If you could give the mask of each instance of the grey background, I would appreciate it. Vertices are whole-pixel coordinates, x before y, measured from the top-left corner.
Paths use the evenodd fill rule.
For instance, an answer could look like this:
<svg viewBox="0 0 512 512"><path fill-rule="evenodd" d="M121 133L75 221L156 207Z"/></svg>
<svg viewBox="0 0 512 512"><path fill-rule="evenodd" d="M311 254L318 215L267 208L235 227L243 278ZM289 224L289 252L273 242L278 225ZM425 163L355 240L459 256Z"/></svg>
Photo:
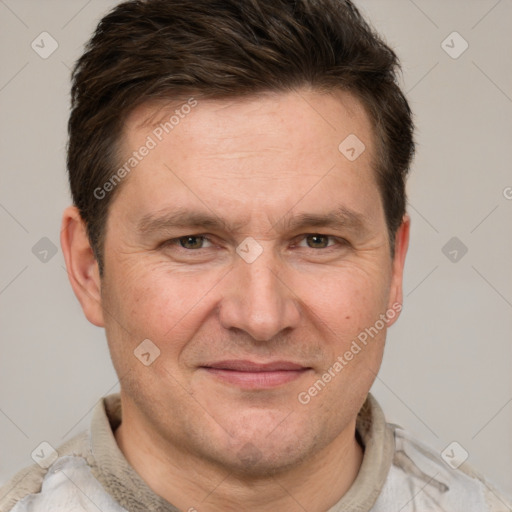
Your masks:
<svg viewBox="0 0 512 512"><path fill-rule="evenodd" d="M416 115L418 150L408 187L412 222L412 239L405 271L404 309L398 323L390 329L383 366L372 390L384 408L389 421L403 425L440 452L455 440L469 453L469 462L508 494L512 494L512 269L512 200L510 150L512 139L512 2L508 0L359 0L357 4L399 54L404 67L403 84ZM1 168L0 209L2 260L0 271L0 314L1 336L0 375L0 484L20 468L32 463L31 452L44 440L55 446L87 427L91 410L101 396L118 390L118 383L109 358L103 331L87 322L69 284L59 243L61 212L70 202L65 171L66 122L68 117L70 68L102 15L117 2L94 0L0 0L0 134ZM456 30L470 46L456 60L445 52L441 43ZM45 30L60 46L46 59L41 58L30 45ZM452 36L445 44L452 53L462 50L462 40ZM442 249L455 236L455 245ZM462 257L461 243L469 250Z"/></svg>

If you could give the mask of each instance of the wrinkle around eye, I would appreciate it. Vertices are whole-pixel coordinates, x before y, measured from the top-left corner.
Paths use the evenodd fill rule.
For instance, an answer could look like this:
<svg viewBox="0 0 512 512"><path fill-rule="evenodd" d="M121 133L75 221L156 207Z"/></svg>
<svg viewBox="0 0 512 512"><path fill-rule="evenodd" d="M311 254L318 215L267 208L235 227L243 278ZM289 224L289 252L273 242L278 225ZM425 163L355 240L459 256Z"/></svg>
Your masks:
<svg viewBox="0 0 512 512"><path fill-rule="evenodd" d="M328 252L337 249L350 247L352 245L346 239L333 235L329 235L321 233L308 233L295 237L291 244L291 249L303 248L315 252ZM205 234L194 234L192 235L186 235L166 240L159 244L158 248L165 248L169 247L177 249L178 251L193 252L198 252L204 249L211 249L219 246L211 238L211 237ZM308 238L312 237L316 237L326 239L331 242L334 242L324 247L312 247L301 245L303 242L307 243ZM182 246L181 243L189 238L201 240L210 244L210 247L187 248ZM299 243L295 242L299 237Z"/></svg>
<svg viewBox="0 0 512 512"><path fill-rule="evenodd" d="M335 241L335 243L326 247L315 248L313 247L306 247L307 249L318 250L324 250L337 247L336 246L344 247L350 244L344 239L333 235L329 235L318 233L312 233L310 234L306 234L302 236L302 240L306 242L309 237L316 237L329 239Z"/></svg>

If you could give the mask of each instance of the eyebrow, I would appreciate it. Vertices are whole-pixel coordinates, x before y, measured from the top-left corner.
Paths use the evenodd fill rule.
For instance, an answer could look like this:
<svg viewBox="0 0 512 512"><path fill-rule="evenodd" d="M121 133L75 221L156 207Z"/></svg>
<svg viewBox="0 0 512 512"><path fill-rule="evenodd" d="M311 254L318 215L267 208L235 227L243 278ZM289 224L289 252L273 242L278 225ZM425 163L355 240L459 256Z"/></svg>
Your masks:
<svg viewBox="0 0 512 512"><path fill-rule="evenodd" d="M137 231L140 235L148 236L178 228L196 228L239 232L248 222L244 219L229 222L211 213L195 211L183 207L179 207L168 212L144 215L137 223ZM369 229L367 216L343 206L330 212L321 214L303 213L292 216L285 215L274 224L269 230L276 226L278 231L292 231L310 227L341 228L357 232L365 232Z"/></svg>

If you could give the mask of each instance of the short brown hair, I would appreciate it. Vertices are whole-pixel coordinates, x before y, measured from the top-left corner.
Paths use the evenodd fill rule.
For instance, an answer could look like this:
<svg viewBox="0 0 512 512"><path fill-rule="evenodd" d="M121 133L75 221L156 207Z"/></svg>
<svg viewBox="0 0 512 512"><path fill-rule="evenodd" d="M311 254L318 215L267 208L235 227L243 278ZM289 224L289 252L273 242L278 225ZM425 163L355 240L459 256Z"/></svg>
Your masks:
<svg viewBox="0 0 512 512"><path fill-rule="evenodd" d="M212 98L239 97L266 91L290 91L307 85L322 91L344 90L351 92L362 102L373 124L377 141L375 171L385 211L387 226L393 254L394 237L406 210L405 181L414 152L413 125L410 108L398 84L399 61L395 53L365 21L355 6L348 0L134 0L121 3L102 19L73 70L67 165L72 196L86 226L90 242L102 273L104 234L109 205L121 186L116 187L104 198L98 199L94 192L110 178L119 163L119 145L124 122L135 107L149 100L193 97Z"/></svg>

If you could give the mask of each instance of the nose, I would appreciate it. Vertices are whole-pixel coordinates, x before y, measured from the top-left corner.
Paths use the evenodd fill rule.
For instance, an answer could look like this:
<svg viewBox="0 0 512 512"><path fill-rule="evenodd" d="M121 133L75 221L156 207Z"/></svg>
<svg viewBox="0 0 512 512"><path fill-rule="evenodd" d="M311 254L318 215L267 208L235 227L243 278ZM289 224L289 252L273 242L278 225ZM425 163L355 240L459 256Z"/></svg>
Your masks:
<svg viewBox="0 0 512 512"><path fill-rule="evenodd" d="M271 250L267 248L256 260L251 263L246 262L243 258L237 258L234 269L229 273L227 284L223 291L223 296L219 313L221 325L227 329L241 329L257 341L269 341L283 330L298 327L300 319L300 310L297 297L290 283L285 282L286 274L283 270L281 262L273 255Z"/></svg>

